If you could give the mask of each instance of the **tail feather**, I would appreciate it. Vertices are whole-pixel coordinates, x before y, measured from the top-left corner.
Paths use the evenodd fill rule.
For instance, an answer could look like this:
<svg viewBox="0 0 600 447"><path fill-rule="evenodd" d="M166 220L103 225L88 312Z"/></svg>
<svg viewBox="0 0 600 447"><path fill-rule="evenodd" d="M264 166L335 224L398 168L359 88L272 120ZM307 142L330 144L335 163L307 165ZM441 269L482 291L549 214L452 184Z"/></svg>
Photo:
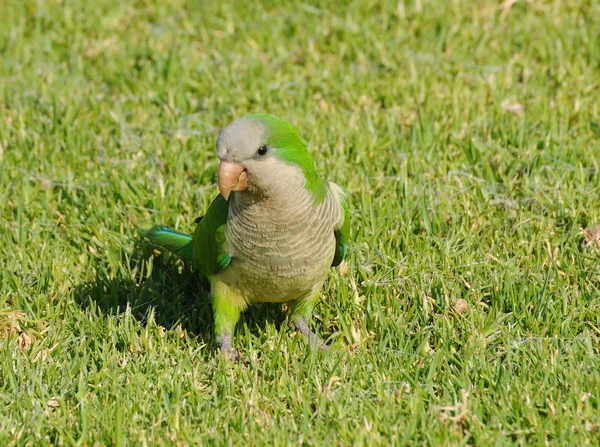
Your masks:
<svg viewBox="0 0 600 447"><path fill-rule="evenodd" d="M140 236L147 238L151 244L156 245L172 252L184 259L191 262L193 259L192 236L178 232L164 225L154 225L151 229L145 230L138 230Z"/></svg>

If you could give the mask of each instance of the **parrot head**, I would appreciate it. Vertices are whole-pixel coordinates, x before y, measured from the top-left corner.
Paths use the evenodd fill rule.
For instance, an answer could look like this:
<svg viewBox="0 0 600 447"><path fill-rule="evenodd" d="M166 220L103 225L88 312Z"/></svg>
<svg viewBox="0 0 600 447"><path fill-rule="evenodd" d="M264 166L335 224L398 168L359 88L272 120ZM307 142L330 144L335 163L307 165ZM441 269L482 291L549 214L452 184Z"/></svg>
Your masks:
<svg viewBox="0 0 600 447"><path fill-rule="evenodd" d="M245 116L229 124L221 133L217 141L217 153L220 163L218 174L218 185L222 196L227 200L233 191L257 196L269 196L279 193L284 193L288 188L305 187L318 200L324 197L326 188L324 183L318 176L315 170L313 161L304 142L295 128L283 119L268 114L256 114Z"/></svg>

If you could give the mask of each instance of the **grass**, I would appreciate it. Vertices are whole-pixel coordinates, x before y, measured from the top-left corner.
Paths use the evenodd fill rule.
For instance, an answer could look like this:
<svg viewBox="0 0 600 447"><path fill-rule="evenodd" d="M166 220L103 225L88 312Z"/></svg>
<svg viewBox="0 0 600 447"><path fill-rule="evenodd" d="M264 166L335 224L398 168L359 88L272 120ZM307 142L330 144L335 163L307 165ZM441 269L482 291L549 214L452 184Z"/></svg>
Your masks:
<svg viewBox="0 0 600 447"><path fill-rule="evenodd" d="M0 9L0 445L390 445L600 445L600 188L600 6L594 1L445 1L260 2L101 0L91 5L75 0L3 0ZM161 222L188 232L216 194L214 142L220 128L243 114L265 111L294 122L308 143L319 171L346 188L352 207L352 245L346 267L333 271L316 310L315 327L333 346L329 353L312 352L274 305L251 308L238 325L235 340L246 363L227 364L217 353L206 286L179 260L160 255L139 242L135 229Z"/></svg>

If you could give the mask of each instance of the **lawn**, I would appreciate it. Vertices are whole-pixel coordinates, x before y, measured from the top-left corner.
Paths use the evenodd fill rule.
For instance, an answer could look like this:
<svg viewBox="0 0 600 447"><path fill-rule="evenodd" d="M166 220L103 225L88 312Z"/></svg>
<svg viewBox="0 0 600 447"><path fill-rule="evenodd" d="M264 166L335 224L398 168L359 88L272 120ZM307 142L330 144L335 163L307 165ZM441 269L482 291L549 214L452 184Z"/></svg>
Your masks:
<svg viewBox="0 0 600 447"><path fill-rule="evenodd" d="M408 1L252 2L129 0L1 0L0 5L0 446L204 445L600 445L600 4L595 1ZM333 270L315 310L314 326L331 345L329 352L312 351L275 304L252 307L239 322L234 341L244 361L230 364L218 352L206 284L187 265L142 243L135 230L160 222L189 233L217 192L215 141L220 129L235 118L254 112L268 112L292 121L308 144L320 174L346 188L351 206L351 244L346 265Z"/></svg>

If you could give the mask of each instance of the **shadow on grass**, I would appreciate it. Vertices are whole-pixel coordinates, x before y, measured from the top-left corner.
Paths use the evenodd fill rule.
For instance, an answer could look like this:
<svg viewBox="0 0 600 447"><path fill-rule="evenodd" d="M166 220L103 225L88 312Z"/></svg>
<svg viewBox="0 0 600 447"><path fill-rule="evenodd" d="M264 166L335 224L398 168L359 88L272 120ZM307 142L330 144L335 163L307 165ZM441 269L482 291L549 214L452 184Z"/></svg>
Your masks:
<svg viewBox="0 0 600 447"><path fill-rule="evenodd" d="M129 308L133 317L143 325L147 322L148 316L153 310L155 323L169 329L179 325L191 335L195 336L208 345L211 350L216 349L217 345L214 335L214 324L208 282L187 263L176 257L165 253L155 256L153 248L144 242L138 241L132 253L123 254L121 261L124 267L121 275L110 272L99 266L97 275L90 281L76 286L73 299L83 308L97 307L100 313L107 315L119 315ZM279 330L285 318L280 305L274 304L251 305L242 316L237 326L238 332L243 324L247 325L251 334L258 335L265 330L267 322L272 321Z"/></svg>

